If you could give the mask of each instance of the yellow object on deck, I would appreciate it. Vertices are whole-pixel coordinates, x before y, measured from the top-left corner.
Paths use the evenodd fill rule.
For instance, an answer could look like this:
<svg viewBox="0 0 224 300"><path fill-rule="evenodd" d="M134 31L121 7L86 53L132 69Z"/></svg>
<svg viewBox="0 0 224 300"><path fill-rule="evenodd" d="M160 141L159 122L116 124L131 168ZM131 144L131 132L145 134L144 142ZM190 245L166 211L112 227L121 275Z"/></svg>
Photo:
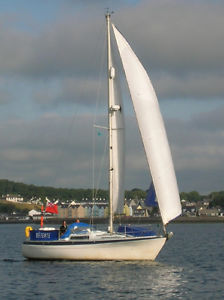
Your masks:
<svg viewBox="0 0 224 300"><path fill-rule="evenodd" d="M27 226L25 229L25 234L26 238L29 238L30 234L30 231L34 229L30 226Z"/></svg>

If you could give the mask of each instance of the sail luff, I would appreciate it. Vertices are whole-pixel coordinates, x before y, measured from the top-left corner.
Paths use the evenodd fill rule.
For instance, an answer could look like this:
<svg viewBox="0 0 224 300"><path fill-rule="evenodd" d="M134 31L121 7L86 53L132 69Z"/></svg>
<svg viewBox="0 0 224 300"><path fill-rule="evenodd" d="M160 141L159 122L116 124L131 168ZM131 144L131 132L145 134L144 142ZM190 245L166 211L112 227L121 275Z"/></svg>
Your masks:
<svg viewBox="0 0 224 300"><path fill-rule="evenodd" d="M181 214L181 208L176 178L171 155L164 125L157 98L150 80L144 68L127 42L113 24L114 32L120 55L128 84L141 135L145 150L147 159L151 173L156 193L163 224L167 224L167 223Z"/></svg>

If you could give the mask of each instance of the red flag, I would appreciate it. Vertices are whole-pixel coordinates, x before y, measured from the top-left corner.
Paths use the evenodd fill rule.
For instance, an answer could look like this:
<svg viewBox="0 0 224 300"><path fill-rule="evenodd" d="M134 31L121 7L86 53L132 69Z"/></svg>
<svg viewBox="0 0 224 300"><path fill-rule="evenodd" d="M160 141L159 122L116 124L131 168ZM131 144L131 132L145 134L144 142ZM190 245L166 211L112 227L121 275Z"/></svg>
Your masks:
<svg viewBox="0 0 224 300"><path fill-rule="evenodd" d="M58 208L57 204L54 204L50 202L48 202L46 207L45 212L53 213L54 214L58 214Z"/></svg>

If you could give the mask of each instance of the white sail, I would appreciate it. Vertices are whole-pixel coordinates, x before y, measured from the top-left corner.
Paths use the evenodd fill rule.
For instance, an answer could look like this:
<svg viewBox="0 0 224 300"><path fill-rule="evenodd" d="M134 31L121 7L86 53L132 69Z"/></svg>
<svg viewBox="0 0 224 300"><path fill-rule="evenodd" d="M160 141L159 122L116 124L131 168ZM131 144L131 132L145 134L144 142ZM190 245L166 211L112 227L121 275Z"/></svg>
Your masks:
<svg viewBox="0 0 224 300"><path fill-rule="evenodd" d="M164 125L156 95L150 80L145 70L128 43L113 24L113 29L121 58L133 103L146 154L151 173L155 188L163 224L167 224L167 223L181 214L181 207L179 195L175 173L169 146Z"/></svg>
<svg viewBox="0 0 224 300"><path fill-rule="evenodd" d="M112 83L111 94L111 107L110 109L112 114L111 116L112 138L112 149L113 147L112 156L112 169L113 167L112 178L113 182L112 186L113 192L112 190L113 212L122 213L124 205L124 121L122 101L119 85L116 73L113 67L111 74Z"/></svg>

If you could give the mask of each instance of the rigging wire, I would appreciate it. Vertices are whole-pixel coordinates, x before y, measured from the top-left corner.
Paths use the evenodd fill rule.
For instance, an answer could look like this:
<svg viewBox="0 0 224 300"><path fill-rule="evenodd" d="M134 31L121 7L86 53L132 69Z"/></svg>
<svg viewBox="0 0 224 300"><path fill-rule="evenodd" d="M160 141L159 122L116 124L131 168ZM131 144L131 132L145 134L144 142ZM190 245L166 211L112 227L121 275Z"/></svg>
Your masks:
<svg viewBox="0 0 224 300"><path fill-rule="evenodd" d="M96 128L93 126L92 133L92 198L93 204L91 214L91 224L93 224L94 208L95 200L97 197L99 186L102 176L103 171L103 166L105 163L106 158L107 138L106 139L105 138L103 155L101 157L101 161L99 164L97 180L95 180L96 176L95 174L96 172ZM98 83L95 109L93 119L93 124L94 126L96 124L98 115L97 112L99 111L100 103L101 98L103 94L103 82L102 78L104 77L103 72L105 75L105 66L104 68L105 62L104 64L106 57L106 34L104 29L104 40L102 49L102 53L101 57L99 74L98 79Z"/></svg>

